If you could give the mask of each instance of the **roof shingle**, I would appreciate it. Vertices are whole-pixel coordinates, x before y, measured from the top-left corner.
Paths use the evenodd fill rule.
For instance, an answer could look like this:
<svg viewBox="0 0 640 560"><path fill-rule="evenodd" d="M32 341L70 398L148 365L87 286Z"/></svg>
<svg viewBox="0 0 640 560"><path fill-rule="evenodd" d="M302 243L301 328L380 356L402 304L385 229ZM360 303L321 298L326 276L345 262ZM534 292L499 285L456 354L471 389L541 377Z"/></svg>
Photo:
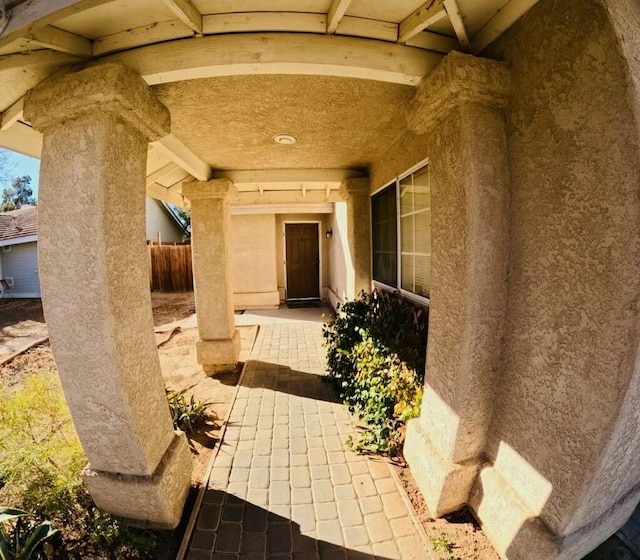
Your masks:
<svg viewBox="0 0 640 560"><path fill-rule="evenodd" d="M25 206L18 210L0 213L0 241L8 240L33 235L37 235L37 207L33 206Z"/></svg>

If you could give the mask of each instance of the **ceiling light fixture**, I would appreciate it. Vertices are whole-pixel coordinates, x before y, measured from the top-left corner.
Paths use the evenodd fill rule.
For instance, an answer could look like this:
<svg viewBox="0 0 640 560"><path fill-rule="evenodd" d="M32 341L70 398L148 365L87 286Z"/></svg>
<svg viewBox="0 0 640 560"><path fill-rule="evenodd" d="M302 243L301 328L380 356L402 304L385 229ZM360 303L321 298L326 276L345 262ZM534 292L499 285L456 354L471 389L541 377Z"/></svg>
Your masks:
<svg viewBox="0 0 640 560"><path fill-rule="evenodd" d="M297 140L294 136L286 134L279 134L274 137L275 142L279 144L286 145L290 145L294 144L298 141Z"/></svg>

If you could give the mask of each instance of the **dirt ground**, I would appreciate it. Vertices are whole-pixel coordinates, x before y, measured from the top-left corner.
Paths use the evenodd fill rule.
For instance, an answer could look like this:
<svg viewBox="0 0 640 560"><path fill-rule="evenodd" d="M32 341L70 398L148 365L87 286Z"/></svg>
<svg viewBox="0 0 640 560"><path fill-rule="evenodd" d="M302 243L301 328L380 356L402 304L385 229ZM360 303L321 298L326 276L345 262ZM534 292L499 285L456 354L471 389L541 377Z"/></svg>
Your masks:
<svg viewBox="0 0 640 560"><path fill-rule="evenodd" d="M417 515L435 552L441 560L500 560L500 556L496 552L469 511L465 509L440 519L433 519L429 514L425 502L412 476L409 467L405 464L399 464L394 466L401 482L407 493Z"/></svg>
<svg viewBox="0 0 640 560"><path fill-rule="evenodd" d="M198 338L198 333L193 315L195 311L193 292L173 294L152 293L152 305L161 369L167 388L174 391L189 388L187 399L193 394L195 399L209 403L208 421L193 434L188 436L191 449L195 460L192 482L195 486L202 482L212 453L219 436L223 421L229 410L241 369L241 364L235 373L220 375L212 378L206 376L197 362L195 354L195 344ZM40 300L0 300L0 332L18 333L25 337L35 332L41 332L44 326L44 317ZM55 370L56 365L48 342L26 351L0 367L0 378L5 386L12 387L20 385L28 374L44 370ZM257 327L239 327L241 336L241 363L246 359L257 333Z"/></svg>

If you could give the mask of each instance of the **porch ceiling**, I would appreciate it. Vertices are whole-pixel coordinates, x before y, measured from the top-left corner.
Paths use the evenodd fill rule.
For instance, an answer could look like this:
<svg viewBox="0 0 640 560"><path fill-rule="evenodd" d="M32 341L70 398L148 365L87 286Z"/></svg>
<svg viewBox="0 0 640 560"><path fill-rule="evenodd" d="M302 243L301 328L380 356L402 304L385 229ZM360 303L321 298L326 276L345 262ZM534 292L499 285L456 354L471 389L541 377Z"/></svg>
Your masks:
<svg viewBox="0 0 640 560"><path fill-rule="evenodd" d="M39 156L41 137L23 120L22 99L27 91L55 72L104 60L120 60L141 74L170 108L173 121L173 134L151 145L148 170L148 189L150 195L180 203L180 181L211 178L215 171L233 170L310 169L365 169L374 155L392 142L404 125L402 110L416 86L451 49L480 53L539 0L277 0L64 0L4 0L8 16L0 19L0 146ZM277 146L272 138L281 132L297 137L296 145ZM318 181L309 188L323 188Z"/></svg>
<svg viewBox="0 0 640 560"><path fill-rule="evenodd" d="M154 86L154 90L171 111L173 132L187 143L197 156L216 169L366 168L374 155L390 144L405 126L403 108L414 93L413 87L374 81L324 76L278 75L258 75L201 79ZM280 133L290 134L298 140L294 145L279 145L273 139Z"/></svg>

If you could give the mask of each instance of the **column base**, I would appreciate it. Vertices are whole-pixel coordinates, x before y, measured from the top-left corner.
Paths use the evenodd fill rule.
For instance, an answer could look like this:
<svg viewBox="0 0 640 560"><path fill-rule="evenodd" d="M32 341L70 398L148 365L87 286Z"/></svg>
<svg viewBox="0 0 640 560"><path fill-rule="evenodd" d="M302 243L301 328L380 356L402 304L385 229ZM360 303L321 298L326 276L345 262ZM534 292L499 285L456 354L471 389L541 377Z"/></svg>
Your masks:
<svg viewBox="0 0 640 560"><path fill-rule="evenodd" d="M598 546L614 533L626 522L633 512L640 497L640 490L636 489L598 516L594 521L567 535L558 535L544 523L539 514L531 511L518 493L500 473L494 465L488 464L481 470L471 496L469 505L482 525L483 530L499 554L509 560L576 560L582 558Z"/></svg>
<svg viewBox="0 0 640 560"><path fill-rule="evenodd" d="M134 525L162 529L173 529L179 524L186 499L190 488L192 468L192 460L186 437L183 433L176 433L174 440L166 451L154 474L150 476L131 476L92 470L88 465L83 472L83 480L96 505L104 511L126 519Z"/></svg>
<svg viewBox="0 0 640 560"><path fill-rule="evenodd" d="M207 375L212 376L218 373L235 372L240 352L240 333L236 328L231 339L207 340L201 340L196 343L197 361L202 365L203 369Z"/></svg>
<svg viewBox="0 0 640 560"><path fill-rule="evenodd" d="M406 461L410 465L412 474L424 498L431 515L435 517L440 517L446 514L459 509L468 503L470 492L477 475L479 467L478 461L474 460L459 464L454 463L442 457L430 440L428 435L417 418L408 422L406 439L403 450Z"/></svg>

